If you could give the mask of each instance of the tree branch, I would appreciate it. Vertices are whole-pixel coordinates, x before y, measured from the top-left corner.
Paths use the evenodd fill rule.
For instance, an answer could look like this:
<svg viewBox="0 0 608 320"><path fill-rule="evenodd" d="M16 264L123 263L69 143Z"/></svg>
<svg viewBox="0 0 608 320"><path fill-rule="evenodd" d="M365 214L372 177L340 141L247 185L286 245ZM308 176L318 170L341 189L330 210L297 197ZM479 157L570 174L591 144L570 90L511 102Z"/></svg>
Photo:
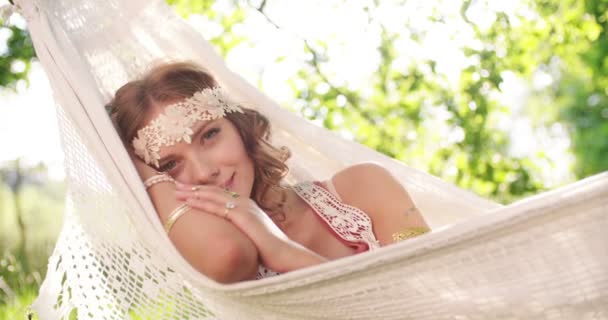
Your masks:
<svg viewBox="0 0 608 320"><path fill-rule="evenodd" d="M328 84L330 88L340 95L344 96L349 104L351 104L356 111L357 111L363 116L369 119L372 116L360 108L359 102L353 97L357 95L352 92L344 89L332 83L326 75L322 71L319 62L321 54L316 50L311 45L308 40L296 34L293 36L302 40L306 48L310 51L313 56L312 65L314 69L324 82ZM252 6L249 2L250 6L260 13L266 20L276 28L280 30L286 30L281 27L267 15L264 9L267 1L264 0L259 7Z"/></svg>
<svg viewBox="0 0 608 320"><path fill-rule="evenodd" d="M258 9L257 10L261 12L263 12L264 8L265 8L267 1L268 0L263 0Z"/></svg>

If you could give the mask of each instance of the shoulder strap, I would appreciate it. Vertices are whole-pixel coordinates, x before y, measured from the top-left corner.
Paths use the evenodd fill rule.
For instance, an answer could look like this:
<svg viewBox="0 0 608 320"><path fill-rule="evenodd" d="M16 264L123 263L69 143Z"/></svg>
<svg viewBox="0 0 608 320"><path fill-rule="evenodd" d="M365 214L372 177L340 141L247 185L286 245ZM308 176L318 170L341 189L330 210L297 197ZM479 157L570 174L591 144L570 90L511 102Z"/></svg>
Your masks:
<svg viewBox="0 0 608 320"><path fill-rule="evenodd" d="M367 245L369 250L377 249L380 246L378 241L373 233L372 222L368 215L364 212L357 208L344 203L338 199L336 195L327 190L318 183L308 182L301 182L292 187L295 192L319 215L341 238L349 242L361 242Z"/></svg>

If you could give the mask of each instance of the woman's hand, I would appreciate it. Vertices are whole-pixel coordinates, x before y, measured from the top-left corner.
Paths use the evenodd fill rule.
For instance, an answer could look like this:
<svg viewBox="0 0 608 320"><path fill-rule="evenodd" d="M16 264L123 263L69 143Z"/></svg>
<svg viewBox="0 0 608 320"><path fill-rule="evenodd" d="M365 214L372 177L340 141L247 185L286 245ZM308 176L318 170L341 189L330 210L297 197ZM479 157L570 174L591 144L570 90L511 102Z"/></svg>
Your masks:
<svg viewBox="0 0 608 320"><path fill-rule="evenodd" d="M182 255L192 266L202 273L221 283L229 283L246 280L250 280L255 277L259 264L258 252L255 245L251 239L235 226L228 222L209 215L202 215L196 210L192 210L176 222L169 236L171 240ZM184 202L175 199L175 183L158 183L146 189L154 205L160 220L164 223L174 209ZM142 159L135 155L132 149L127 149L140 178L144 181L153 176L159 174L156 169L145 163Z"/></svg>
<svg viewBox="0 0 608 320"><path fill-rule="evenodd" d="M178 184L176 196L178 200L186 201L192 208L221 217L231 222L251 239L257 247L263 264L267 267L278 272L285 272L324 262L326 259L291 240L278 228L263 210L251 199L240 196L216 186L197 186Z"/></svg>

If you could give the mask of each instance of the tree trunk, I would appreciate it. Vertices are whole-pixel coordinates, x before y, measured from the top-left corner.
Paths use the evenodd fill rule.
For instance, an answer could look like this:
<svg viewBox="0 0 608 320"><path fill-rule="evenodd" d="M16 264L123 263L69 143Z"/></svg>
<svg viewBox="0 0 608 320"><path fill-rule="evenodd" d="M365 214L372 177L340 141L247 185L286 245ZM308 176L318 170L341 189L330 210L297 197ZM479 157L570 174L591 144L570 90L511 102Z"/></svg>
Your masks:
<svg viewBox="0 0 608 320"><path fill-rule="evenodd" d="M15 166L14 171L16 176L14 182L10 187L13 194L13 198L16 218L19 235L19 243L17 252L20 258L23 263L23 267L25 271L29 271L29 263L27 253L27 239L26 226L24 220L24 214L21 206L20 197L20 193L24 178L20 165L20 158L15 161Z"/></svg>

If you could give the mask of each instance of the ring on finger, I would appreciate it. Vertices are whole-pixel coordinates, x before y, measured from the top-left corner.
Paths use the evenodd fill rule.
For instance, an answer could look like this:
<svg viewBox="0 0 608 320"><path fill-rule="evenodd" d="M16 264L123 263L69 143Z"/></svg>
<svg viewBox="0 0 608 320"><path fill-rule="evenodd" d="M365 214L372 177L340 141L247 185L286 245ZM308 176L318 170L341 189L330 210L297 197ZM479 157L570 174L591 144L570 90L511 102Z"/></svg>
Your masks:
<svg viewBox="0 0 608 320"><path fill-rule="evenodd" d="M229 201L225 203L225 207L227 210L234 209L236 207L236 203L232 201Z"/></svg>
<svg viewBox="0 0 608 320"><path fill-rule="evenodd" d="M229 201L225 203L225 208L223 214L223 218L225 219L229 219L227 218L230 210L235 208L236 206L235 202L231 201Z"/></svg>
<svg viewBox="0 0 608 320"><path fill-rule="evenodd" d="M233 198L238 198L240 195L236 192L232 191L228 189L225 189L224 192L228 194Z"/></svg>

